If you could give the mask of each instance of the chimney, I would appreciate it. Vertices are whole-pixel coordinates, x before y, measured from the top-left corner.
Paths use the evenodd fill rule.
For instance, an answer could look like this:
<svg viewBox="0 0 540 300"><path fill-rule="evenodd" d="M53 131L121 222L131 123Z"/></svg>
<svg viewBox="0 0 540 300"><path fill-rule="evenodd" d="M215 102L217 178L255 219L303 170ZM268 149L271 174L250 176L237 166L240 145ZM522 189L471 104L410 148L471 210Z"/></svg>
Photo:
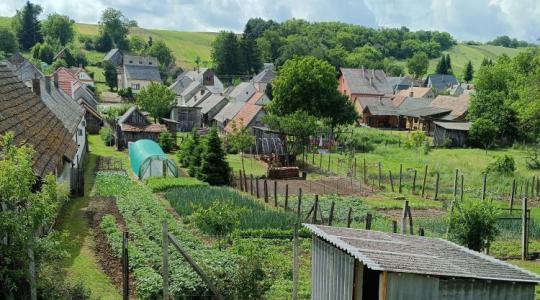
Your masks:
<svg viewBox="0 0 540 300"><path fill-rule="evenodd" d="M200 95L204 95L205 92L204 89L201 89L200 91Z"/></svg>
<svg viewBox="0 0 540 300"><path fill-rule="evenodd" d="M50 94L51 92L51 76L45 76L45 88L47 93Z"/></svg>
<svg viewBox="0 0 540 300"><path fill-rule="evenodd" d="M414 92L412 88L410 90L409 97L413 98L414 96Z"/></svg>
<svg viewBox="0 0 540 300"><path fill-rule="evenodd" d="M38 78L34 78L33 80L32 78L32 90L37 96L41 96L40 84L40 80Z"/></svg>

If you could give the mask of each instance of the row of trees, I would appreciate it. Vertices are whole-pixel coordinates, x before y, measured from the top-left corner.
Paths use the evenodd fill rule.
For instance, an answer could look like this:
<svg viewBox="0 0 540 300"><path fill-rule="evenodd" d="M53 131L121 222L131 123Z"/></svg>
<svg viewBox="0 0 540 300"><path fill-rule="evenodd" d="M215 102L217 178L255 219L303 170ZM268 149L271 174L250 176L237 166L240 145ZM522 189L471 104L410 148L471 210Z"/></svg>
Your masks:
<svg viewBox="0 0 540 300"><path fill-rule="evenodd" d="M505 55L501 56L496 62L485 61L475 74L475 84L476 92L472 97L468 116L473 123L471 130L471 137L478 141L486 141L491 136L491 141L496 141L502 144L509 144L516 140L536 142L540 139L540 107L538 99L540 95L540 86L536 83L540 82L540 53L532 49L521 53L512 59Z"/></svg>
<svg viewBox="0 0 540 300"><path fill-rule="evenodd" d="M342 67L354 67L383 68L388 72L394 75L403 74L403 68L392 61L396 59L407 59L420 52L425 53L428 58L435 58L440 56L442 51L446 50L457 43L450 34L444 32L430 31L423 31L411 32L407 27L374 29L361 26L335 22L316 22L312 23L302 20L293 19L278 23L268 19L268 21L258 18L248 20L241 38L230 32L221 32L213 46L213 62L219 74L229 75L234 74L243 74L255 71L261 66L261 61L270 62L282 65L288 60L297 56L312 56L325 60L337 68ZM243 67L236 69L227 67L231 61L240 62Z"/></svg>

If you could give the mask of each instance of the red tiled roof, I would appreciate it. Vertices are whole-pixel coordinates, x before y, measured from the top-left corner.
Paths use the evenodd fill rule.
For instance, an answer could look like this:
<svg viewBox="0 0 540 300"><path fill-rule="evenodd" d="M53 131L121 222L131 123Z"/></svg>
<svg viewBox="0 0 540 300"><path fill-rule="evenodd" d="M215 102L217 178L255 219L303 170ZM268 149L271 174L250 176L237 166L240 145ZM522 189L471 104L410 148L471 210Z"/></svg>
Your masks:
<svg viewBox="0 0 540 300"><path fill-rule="evenodd" d="M253 120L262 108L262 106L246 103L230 122L227 125L224 130L227 132L232 132L232 122L236 122L237 126L240 126L240 124L242 124L241 126L246 126Z"/></svg>
<svg viewBox="0 0 540 300"><path fill-rule="evenodd" d="M260 92L257 92L251 96L246 103L254 105L264 96L264 93Z"/></svg>
<svg viewBox="0 0 540 300"><path fill-rule="evenodd" d="M414 98L422 98L426 96L431 90L431 88L425 87L413 87L412 89ZM406 89L399 91L398 95L404 96L406 97L410 96L411 88L407 88L409 89Z"/></svg>

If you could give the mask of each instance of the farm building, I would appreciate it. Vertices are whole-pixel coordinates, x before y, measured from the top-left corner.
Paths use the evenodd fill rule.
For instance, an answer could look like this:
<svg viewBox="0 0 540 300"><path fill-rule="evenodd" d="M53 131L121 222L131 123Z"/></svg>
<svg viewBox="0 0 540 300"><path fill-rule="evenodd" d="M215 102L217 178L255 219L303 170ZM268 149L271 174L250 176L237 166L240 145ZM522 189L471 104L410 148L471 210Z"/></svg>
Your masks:
<svg viewBox="0 0 540 300"><path fill-rule="evenodd" d="M115 48L113 49L111 49L105 56L103 60L103 61L107 61L111 62L114 66L118 66L122 65L123 59L123 54L119 49Z"/></svg>
<svg viewBox="0 0 540 300"><path fill-rule="evenodd" d="M130 164L133 171L138 177L139 179L143 180L152 177L178 177L178 172L176 164L170 160L157 143L151 140L142 139L136 142L129 143L129 154Z"/></svg>
<svg viewBox="0 0 540 300"><path fill-rule="evenodd" d="M127 146L129 142L134 142L143 139L149 139L157 142L161 133L166 131L166 126L161 124L151 124L146 117L139 111L137 107L133 106L118 119L115 135L117 148L122 149Z"/></svg>
<svg viewBox="0 0 540 300"><path fill-rule="evenodd" d="M471 124L470 122L445 122L435 121L434 124L435 125L433 137L434 137L433 141L434 145L438 147L443 146L462 147L466 146L467 139Z"/></svg>
<svg viewBox="0 0 540 300"><path fill-rule="evenodd" d="M305 224L303 225L313 233L312 246L312 299L377 299L381 300L408 299L414 300L433 299L512 299L533 300L535 296L535 286L540 281L540 277L522 269L491 257L468 249L443 239L419 236L396 234L373 231Z"/></svg>
<svg viewBox="0 0 540 300"><path fill-rule="evenodd" d="M433 74L428 76L425 82L425 86L432 89L437 93L442 93L456 85L460 85L457 79L454 75L438 74Z"/></svg>

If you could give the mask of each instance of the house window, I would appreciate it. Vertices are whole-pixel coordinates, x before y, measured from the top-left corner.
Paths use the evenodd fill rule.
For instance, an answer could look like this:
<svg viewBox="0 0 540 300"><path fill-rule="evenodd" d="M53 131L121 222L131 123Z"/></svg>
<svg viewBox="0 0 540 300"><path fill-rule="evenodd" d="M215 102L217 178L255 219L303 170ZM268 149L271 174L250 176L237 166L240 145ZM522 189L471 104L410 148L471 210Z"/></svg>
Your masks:
<svg viewBox="0 0 540 300"><path fill-rule="evenodd" d="M136 83L135 83L131 85L131 88L134 90L139 90L140 88L140 84Z"/></svg>
<svg viewBox="0 0 540 300"><path fill-rule="evenodd" d="M78 135L81 136L83 135L83 133L82 129L78 129Z"/></svg>
<svg viewBox="0 0 540 300"><path fill-rule="evenodd" d="M149 65L152 65L152 62L149 62Z"/></svg>
<svg viewBox="0 0 540 300"><path fill-rule="evenodd" d="M142 64L144 62L140 61L139 60L139 64Z"/></svg>
<svg viewBox="0 0 540 300"><path fill-rule="evenodd" d="M131 61L130 59L129 63L133 63L132 59Z"/></svg>

